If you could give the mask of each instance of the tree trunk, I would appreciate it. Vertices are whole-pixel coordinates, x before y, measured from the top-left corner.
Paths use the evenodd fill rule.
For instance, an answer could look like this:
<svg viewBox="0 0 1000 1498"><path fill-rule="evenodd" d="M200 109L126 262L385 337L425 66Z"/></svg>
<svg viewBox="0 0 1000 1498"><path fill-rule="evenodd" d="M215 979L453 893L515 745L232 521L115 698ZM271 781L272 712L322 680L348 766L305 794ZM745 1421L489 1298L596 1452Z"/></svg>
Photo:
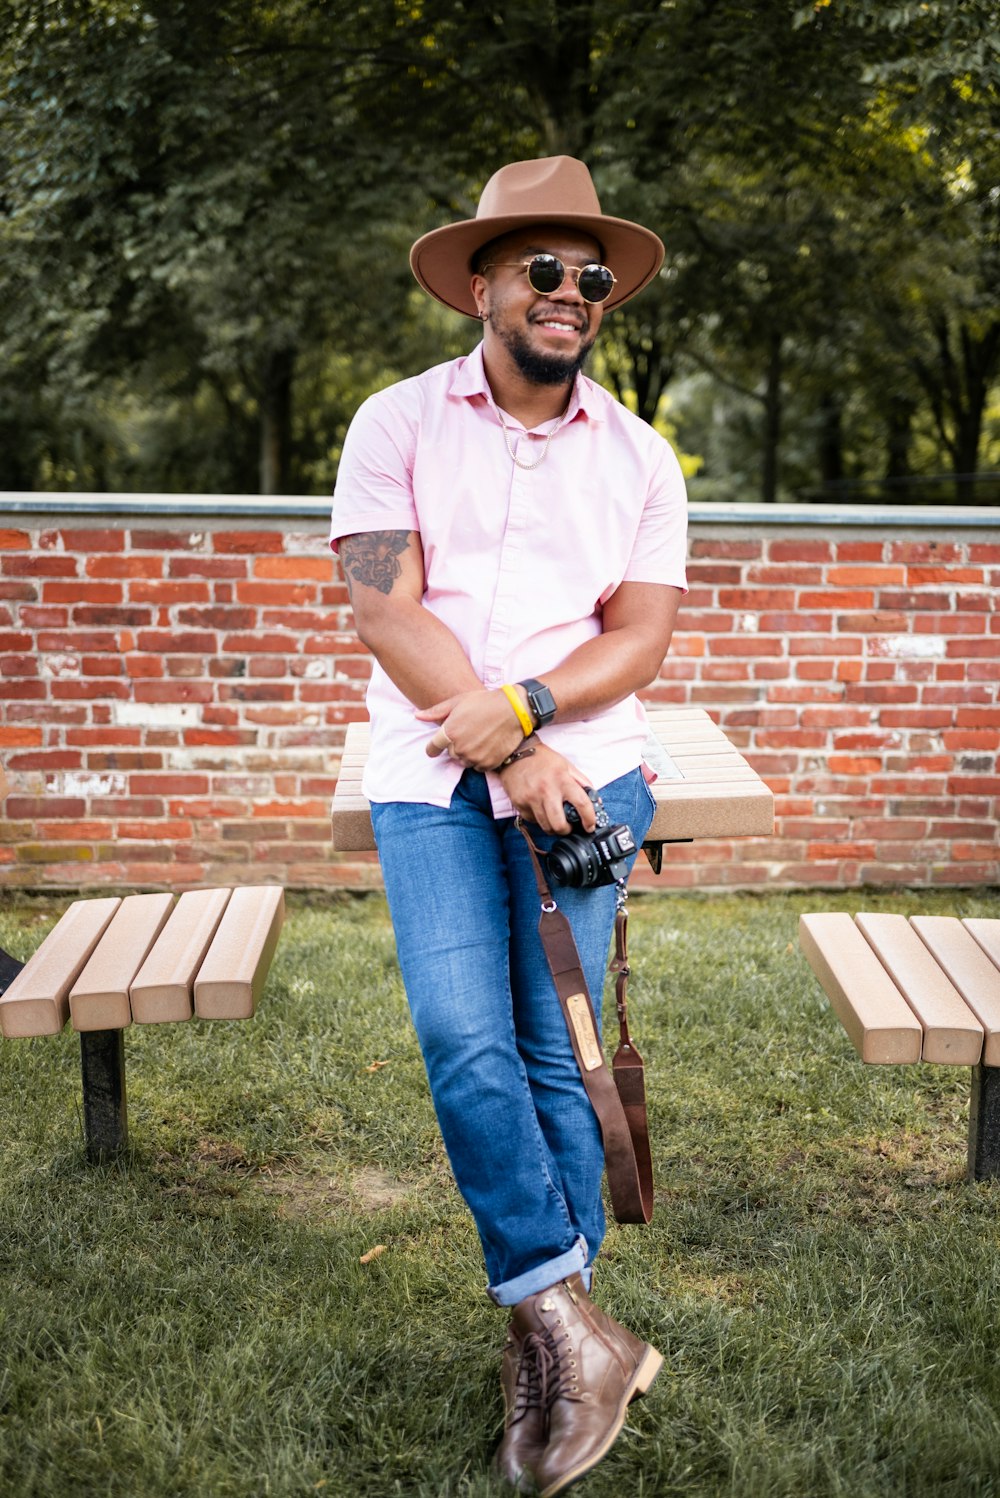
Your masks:
<svg viewBox="0 0 1000 1498"><path fill-rule="evenodd" d="M820 427L818 453L821 484L838 484L844 477L842 416L842 407L832 391L823 391L820 401Z"/></svg>
<svg viewBox="0 0 1000 1498"><path fill-rule="evenodd" d="M266 495L287 493L289 489L291 446L291 393L295 356L291 349L281 349L269 353L264 364L260 402L260 454L259 485L260 493Z"/></svg>
<svg viewBox="0 0 1000 1498"><path fill-rule="evenodd" d="M764 404L764 432L762 476L762 500L766 503L774 503L777 496L782 410L781 376L782 366L782 336L780 332L773 332L770 337L770 346Z"/></svg>

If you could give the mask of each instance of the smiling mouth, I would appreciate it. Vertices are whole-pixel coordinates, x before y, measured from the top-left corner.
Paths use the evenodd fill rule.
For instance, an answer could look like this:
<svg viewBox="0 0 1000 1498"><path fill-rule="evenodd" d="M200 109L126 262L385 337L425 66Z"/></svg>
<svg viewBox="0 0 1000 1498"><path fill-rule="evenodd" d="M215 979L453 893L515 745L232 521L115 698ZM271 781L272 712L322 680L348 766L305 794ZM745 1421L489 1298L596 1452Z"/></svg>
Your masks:
<svg viewBox="0 0 1000 1498"><path fill-rule="evenodd" d="M575 321L562 318L543 318L539 317L531 320L537 325L549 331L561 334L573 333L578 334L583 332L582 326Z"/></svg>

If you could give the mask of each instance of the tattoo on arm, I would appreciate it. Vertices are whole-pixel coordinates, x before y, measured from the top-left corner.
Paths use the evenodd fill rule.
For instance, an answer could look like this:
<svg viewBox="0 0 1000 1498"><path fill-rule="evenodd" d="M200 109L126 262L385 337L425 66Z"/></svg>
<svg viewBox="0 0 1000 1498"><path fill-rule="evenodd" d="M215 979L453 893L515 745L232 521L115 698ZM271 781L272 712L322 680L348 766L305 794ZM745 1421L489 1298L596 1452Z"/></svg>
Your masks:
<svg viewBox="0 0 1000 1498"><path fill-rule="evenodd" d="M377 588L385 596L390 593L396 580L401 574L401 568L397 558L409 547L408 530L370 532L345 536L340 543L340 554L349 594L353 597L352 583L356 582Z"/></svg>

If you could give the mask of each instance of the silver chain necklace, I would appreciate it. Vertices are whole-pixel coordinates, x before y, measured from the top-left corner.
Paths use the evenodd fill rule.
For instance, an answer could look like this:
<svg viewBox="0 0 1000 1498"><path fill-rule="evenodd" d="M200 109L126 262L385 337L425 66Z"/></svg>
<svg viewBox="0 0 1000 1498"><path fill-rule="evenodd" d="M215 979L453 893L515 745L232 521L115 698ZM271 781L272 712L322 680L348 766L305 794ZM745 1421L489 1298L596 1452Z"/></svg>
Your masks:
<svg viewBox="0 0 1000 1498"><path fill-rule="evenodd" d="M546 435L539 455L533 462L524 462L517 455L510 439L510 430L499 407L493 405L503 430L508 452L515 465L523 470L533 470L541 464L545 457L552 437L557 434L566 419L566 412L562 415Z"/></svg>

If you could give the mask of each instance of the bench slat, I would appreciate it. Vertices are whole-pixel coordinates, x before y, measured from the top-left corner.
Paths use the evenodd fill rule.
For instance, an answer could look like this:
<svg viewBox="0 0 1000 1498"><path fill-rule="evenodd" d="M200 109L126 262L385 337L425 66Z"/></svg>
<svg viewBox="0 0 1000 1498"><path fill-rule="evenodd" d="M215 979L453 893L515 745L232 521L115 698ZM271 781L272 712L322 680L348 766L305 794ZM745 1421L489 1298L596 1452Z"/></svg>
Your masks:
<svg viewBox="0 0 1000 1498"><path fill-rule="evenodd" d="M122 902L69 994L70 1012L74 1029L83 1032L124 1028L132 1023L129 986L167 920L174 903L171 893L127 896Z"/></svg>
<svg viewBox="0 0 1000 1498"><path fill-rule="evenodd" d="M985 1040L982 1059L985 1066L1000 1066L1000 972L983 949L957 917L913 916L910 923L985 1028Z"/></svg>
<svg viewBox="0 0 1000 1498"><path fill-rule="evenodd" d="M963 918L963 924L996 967L1000 968L1000 919L990 918L971 918Z"/></svg>
<svg viewBox="0 0 1000 1498"><path fill-rule="evenodd" d="M915 1013L923 1029L922 1059L931 1062L961 1065L977 1065L982 1055L985 1029L904 915L883 913L858 913L856 924Z"/></svg>
<svg viewBox="0 0 1000 1498"><path fill-rule="evenodd" d="M828 997L835 1012L863 1061L875 1064L902 1064L921 1059L922 1033L920 1023L859 929L847 913L813 913L800 916L800 944Z"/></svg>
<svg viewBox="0 0 1000 1498"><path fill-rule="evenodd" d="M190 1019L193 1014L193 982L220 922L232 892L229 888L187 891L179 899L169 919L130 987L130 1000L133 1019L138 1023L163 1023Z"/></svg>
<svg viewBox="0 0 1000 1498"><path fill-rule="evenodd" d="M260 998L284 919L283 890L278 886L253 886L235 889L194 983L195 1013L202 1018L238 1019L251 1017Z"/></svg>
<svg viewBox="0 0 1000 1498"><path fill-rule="evenodd" d="M69 993L121 903L118 897L78 901L71 905L0 998L0 1029L5 1037L24 1037L57 1034L62 1030L69 1015Z"/></svg>

